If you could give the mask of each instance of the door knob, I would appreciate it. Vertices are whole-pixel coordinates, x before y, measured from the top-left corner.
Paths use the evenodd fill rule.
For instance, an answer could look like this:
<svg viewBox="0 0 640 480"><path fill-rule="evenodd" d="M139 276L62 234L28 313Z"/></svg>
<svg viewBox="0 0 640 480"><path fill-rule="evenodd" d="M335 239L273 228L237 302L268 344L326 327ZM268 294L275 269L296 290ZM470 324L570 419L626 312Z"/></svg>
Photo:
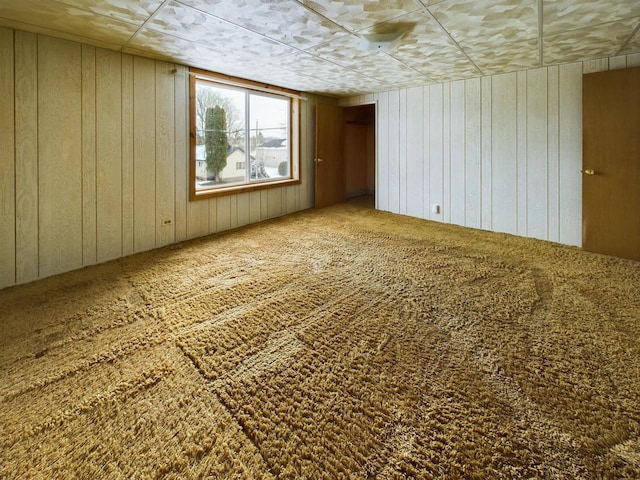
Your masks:
<svg viewBox="0 0 640 480"><path fill-rule="evenodd" d="M595 175L595 171L592 169L586 169L582 171L584 174L589 175Z"/></svg>
<svg viewBox="0 0 640 480"><path fill-rule="evenodd" d="M316 162L323 162L323 159L319 158L318 159L317 157Z"/></svg>

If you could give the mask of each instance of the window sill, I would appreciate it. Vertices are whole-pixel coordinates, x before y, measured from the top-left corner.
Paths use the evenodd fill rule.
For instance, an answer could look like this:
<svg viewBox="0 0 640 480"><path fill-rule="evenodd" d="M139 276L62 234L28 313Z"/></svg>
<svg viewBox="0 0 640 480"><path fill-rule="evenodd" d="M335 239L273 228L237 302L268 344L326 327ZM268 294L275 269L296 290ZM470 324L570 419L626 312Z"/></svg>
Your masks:
<svg viewBox="0 0 640 480"><path fill-rule="evenodd" d="M197 191L191 191L189 200L194 201L249 192L267 189L296 185L301 183L300 179L285 179L249 184L244 184Z"/></svg>

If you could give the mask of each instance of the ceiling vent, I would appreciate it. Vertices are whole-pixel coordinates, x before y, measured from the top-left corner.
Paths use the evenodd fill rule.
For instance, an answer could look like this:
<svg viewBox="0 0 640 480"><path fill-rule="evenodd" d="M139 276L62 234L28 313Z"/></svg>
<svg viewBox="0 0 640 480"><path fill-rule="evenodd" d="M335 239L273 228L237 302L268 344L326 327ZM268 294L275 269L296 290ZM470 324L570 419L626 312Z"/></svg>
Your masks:
<svg viewBox="0 0 640 480"><path fill-rule="evenodd" d="M394 32L390 33L378 33L362 34L359 48L366 51L381 50L387 51L393 49L398 45L399 41L403 34L402 32Z"/></svg>

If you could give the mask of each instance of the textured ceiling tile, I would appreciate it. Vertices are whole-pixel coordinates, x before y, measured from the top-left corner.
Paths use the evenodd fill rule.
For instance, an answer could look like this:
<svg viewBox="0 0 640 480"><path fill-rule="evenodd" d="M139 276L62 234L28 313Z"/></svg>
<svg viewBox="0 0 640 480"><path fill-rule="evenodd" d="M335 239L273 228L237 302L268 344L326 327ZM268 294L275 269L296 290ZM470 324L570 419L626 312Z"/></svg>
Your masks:
<svg viewBox="0 0 640 480"><path fill-rule="evenodd" d="M344 27L349 30L354 31L364 29L370 27L375 24L380 23L416 10L419 8L413 0L300 0L306 5L323 16Z"/></svg>
<svg viewBox="0 0 640 480"><path fill-rule="evenodd" d="M192 43L183 39L160 33L144 27L127 46L124 51L129 52L133 50L150 52L157 56L173 60L179 63L204 68L214 68L215 65L224 65L231 61L237 61L235 56L222 50L218 50L202 45Z"/></svg>
<svg viewBox="0 0 640 480"><path fill-rule="evenodd" d="M628 18L640 16L640 1L636 0L548 0L543 3L544 35L549 35L563 32L616 21Z"/></svg>
<svg viewBox="0 0 640 480"><path fill-rule="evenodd" d="M182 2L200 10L268 37L302 49L322 43L347 33L343 28L316 14L294 0L260 0L256 1L242 0L183 0Z"/></svg>
<svg viewBox="0 0 640 480"><path fill-rule="evenodd" d="M291 54L294 50L287 46L276 42L265 37L216 18L193 8L182 5L177 2L170 2L146 26L160 33L164 33L190 41L206 45L214 45L219 49L229 49L237 54L249 57L258 57L263 58Z"/></svg>
<svg viewBox="0 0 640 480"><path fill-rule="evenodd" d="M333 95L358 94L521 70L538 66L538 0L328 0L67 0L0 0L0 25L34 32L179 63L281 86ZM601 58L619 53L640 52L640 31L629 39L640 20L640 0L543 0L543 60L545 65ZM348 32L385 32L403 28L405 33L396 47L388 52L359 50L360 36ZM145 21L150 22L136 32Z"/></svg>
<svg viewBox="0 0 640 480"><path fill-rule="evenodd" d="M300 51L299 53L279 59L278 64L282 67L292 71L297 71L301 73L319 78L326 78L330 81L335 81L336 78L343 78L347 81L359 82L367 78L360 74L338 65L323 59Z"/></svg>
<svg viewBox="0 0 640 480"><path fill-rule="evenodd" d="M467 53L495 48L498 52L502 44L506 44L534 39L538 37L537 0L448 0L429 7L430 11L438 21L451 35Z"/></svg>
<svg viewBox="0 0 640 480"><path fill-rule="evenodd" d="M231 51L219 49L159 33L151 29L143 28L133 41L126 47L125 52L141 51L152 52L155 58L160 58L216 72L243 77L253 80L265 81L268 76L281 70L269 63L256 58L244 58Z"/></svg>
<svg viewBox="0 0 640 480"><path fill-rule="evenodd" d="M476 74L481 74L449 37L443 31L434 19L420 11L403 17L402 24L412 27L400 39L398 45L388 52L391 56L405 64L409 65L414 69L433 78L434 75L441 76L445 73L458 72L466 75L472 72Z"/></svg>
<svg viewBox="0 0 640 480"><path fill-rule="evenodd" d="M103 0L99 1L91 0L57 0L62 3L116 19L136 24L140 26L153 14L158 7L162 4L163 0L138 0L134 1L128 0Z"/></svg>
<svg viewBox="0 0 640 480"><path fill-rule="evenodd" d="M381 51L374 50L373 51L359 49L360 39L357 35L349 35L307 50L308 52L340 65L350 68L358 66L372 65L384 68L384 64L389 62L388 56L384 55Z"/></svg>
<svg viewBox="0 0 640 480"><path fill-rule="evenodd" d="M440 52L447 52L458 49L449 37L432 17L426 14L422 10L402 17L397 21L392 21L383 23L376 26L376 31L400 31L404 32L397 45L392 51L405 54L406 58L411 58L412 54L416 54L417 58L433 51Z"/></svg>
<svg viewBox="0 0 640 480"><path fill-rule="evenodd" d="M466 56L459 52L458 53L443 55L431 55L420 62L416 60L410 64L433 81L447 81L455 77L466 78L474 76L478 76L482 74Z"/></svg>
<svg viewBox="0 0 640 480"><path fill-rule="evenodd" d="M526 42L522 42L503 45L498 49L491 49L484 51L473 52L471 58L481 70L484 75L488 75L522 70L530 68L535 68L540 66L539 51L538 40L531 40Z"/></svg>
<svg viewBox="0 0 640 480"><path fill-rule="evenodd" d="M543 37L543 58L545 65L558 64L612 56L621 48L638 23L639 19L627 19L627 20L605 24Z"/></svg>
<svg viewBox="0 0 640 480"><path fill-rule="evenodd" d="M137 29L136 25L105 17L80 9L59 3L45 0L21 0L13 2L0 2L0 17L39 27L44 27L52 30L71 34L113 44L123 45Z"/></svg>
<svg viewBox="0 0 640 480"><path fill-rule="evenodd" d="M640 52L640 28L636 33L633 38L631 38L629 42L621 53L624 54L629 54L636 53Z"/></svg>
<svg viewBox="0 0 640 480"><path fill-rule="evenodd" d="M354 89L363 92L370 91L374 84L383 84L385 88L391 88L395 83L384 80L382 81L368 76L306 53L299 53L288 57L281 58L280 65L288 70L297 72L304 75L311 75L318 79L326 80L338 88L336 93Z"/></svg>
<svg viewBox="0 0 640 480"><path fill-rule="evenodd" d="M303 76L299 79L296 73L288 70L281 65L276 65L265 62L258 58L248 59L237 55L230 51L218 50L202 44L195 44L180 38L169 36L144 28L130 45L123 50L127 53L140 54L145 51L147 55L157 59L171 61L211 71L276 85L308 91L315 91L322 84L322 77L315 78ZM331 89L340 90L337 86L331 84Z"/></svg>
<svg viewBox="0 0 640 480"><path fill-rule="evenodd" d="M0 26L34 33L72 41L107 49L114 50L119 50L123 47L121 43L112 43L94 38L90 38L47 28L47 27L36 26L32 24L27 24L19 21L7 19L0 17Z"/></svg>
<svg viewBox="0 0 640 480"><path fill-rule="evenodd" d="M329 61L358 72L363 75L382 80L390 84L403 83L410 81L414 82L421 74L381 51L367 51L359 49L360 39L353 34L309 50L309 52ZM429 80L422 77L423 81Z"/></svg>

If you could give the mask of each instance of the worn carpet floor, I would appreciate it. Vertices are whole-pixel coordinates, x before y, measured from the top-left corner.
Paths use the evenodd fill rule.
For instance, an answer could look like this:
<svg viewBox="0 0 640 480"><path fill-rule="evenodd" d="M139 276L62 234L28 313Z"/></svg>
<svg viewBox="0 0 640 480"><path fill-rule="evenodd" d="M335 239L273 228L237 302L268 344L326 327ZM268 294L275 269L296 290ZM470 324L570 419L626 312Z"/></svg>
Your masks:
<svg viewBox="0 0 640 480"><path fill-rule="evenodd" d="M0 478L144 479L149 478L363 479L430 478L640 478L640 264L538 241L432 223L347 205L307 212L0 291Z"/></svg>

